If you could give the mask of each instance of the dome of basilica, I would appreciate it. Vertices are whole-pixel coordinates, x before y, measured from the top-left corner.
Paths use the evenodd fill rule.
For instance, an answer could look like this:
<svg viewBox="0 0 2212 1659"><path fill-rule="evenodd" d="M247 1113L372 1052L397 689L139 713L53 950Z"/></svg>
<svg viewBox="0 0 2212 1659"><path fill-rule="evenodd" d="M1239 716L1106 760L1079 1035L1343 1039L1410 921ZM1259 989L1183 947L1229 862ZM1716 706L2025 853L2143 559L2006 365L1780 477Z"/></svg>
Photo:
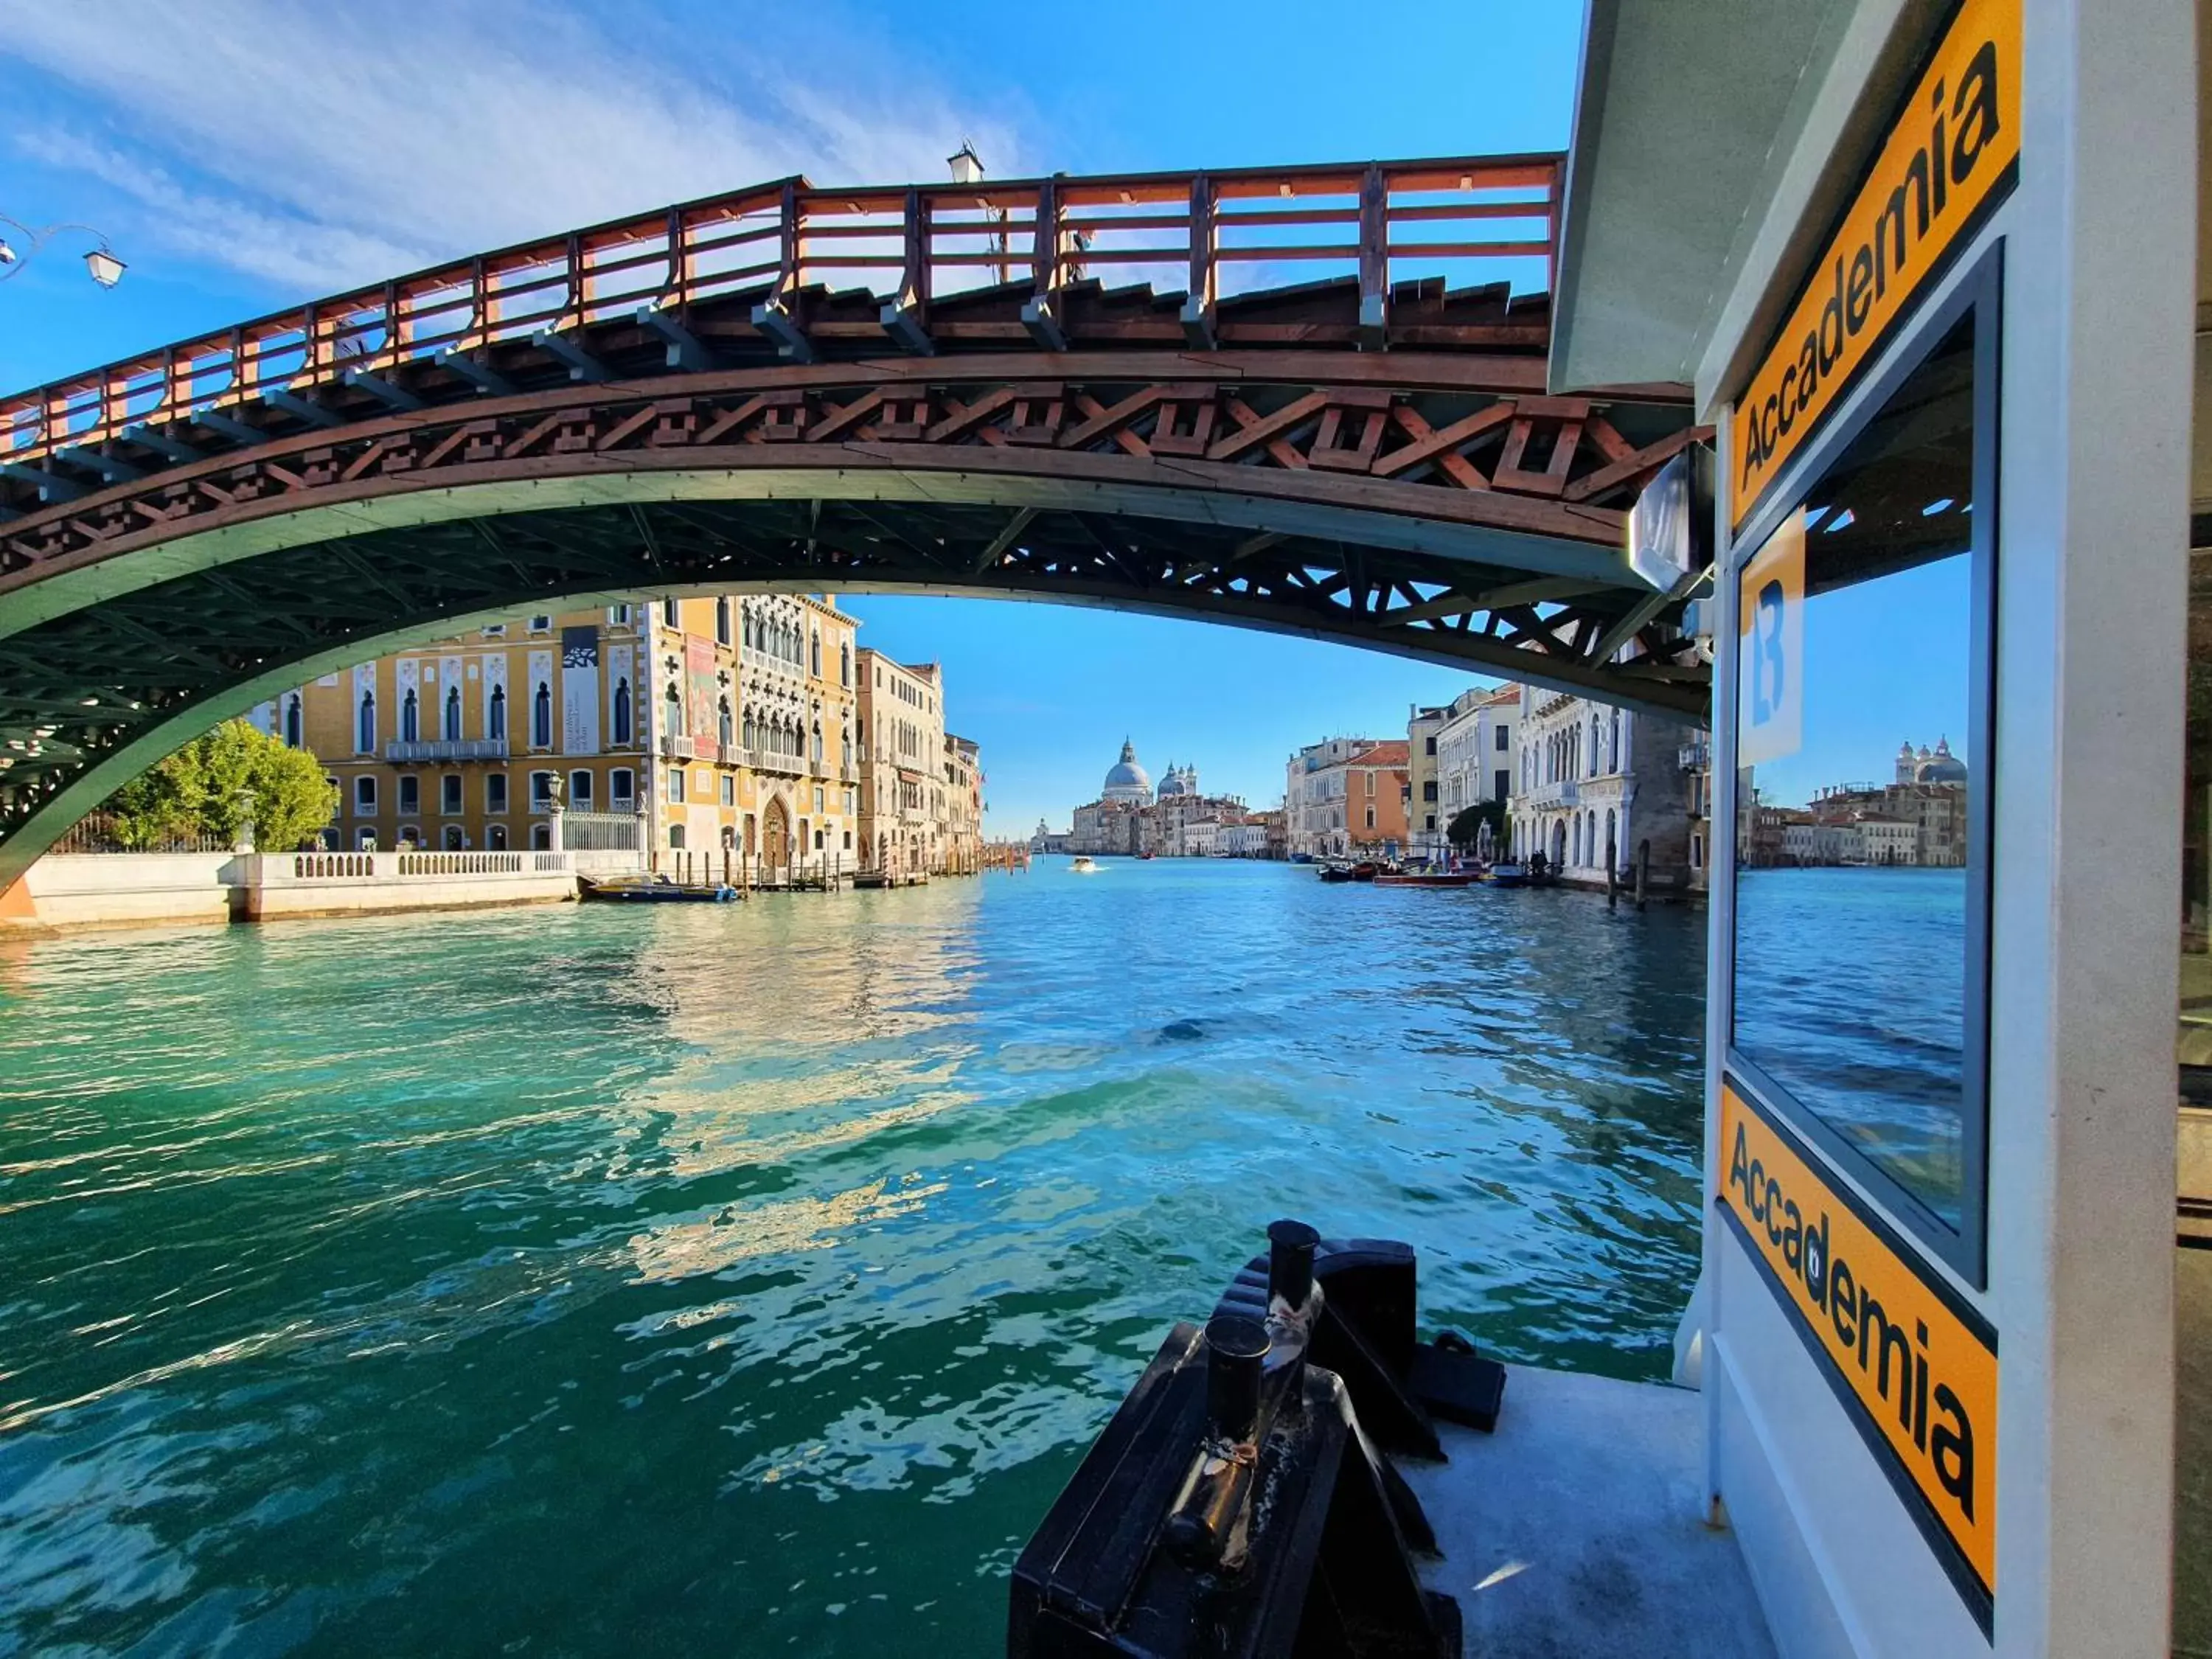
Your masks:
<svg viewBox="0 0 2212 1659"><path fill-rule="evenodd" d="M1153 793L1150 775L1137 761L1132 743L1125 738L1119 761L1107 773L1101 797L1103 800L1133 800L1141 804L1149 803Z"/></svg>

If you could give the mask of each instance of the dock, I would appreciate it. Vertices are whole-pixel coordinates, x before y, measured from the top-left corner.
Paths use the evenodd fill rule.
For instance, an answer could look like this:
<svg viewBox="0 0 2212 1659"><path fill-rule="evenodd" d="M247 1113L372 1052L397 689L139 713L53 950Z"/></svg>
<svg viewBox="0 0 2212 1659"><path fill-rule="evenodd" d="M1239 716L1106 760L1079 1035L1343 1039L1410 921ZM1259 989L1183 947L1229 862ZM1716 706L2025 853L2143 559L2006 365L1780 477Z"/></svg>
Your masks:
<svg viewBox="0 0 2212 1659"><path fill-rule="evenodd" d="M1698 1655L1700 1659L1775 1659L1775 1650L1735 1534L1706 1523L1704 1396L1690 1389L1512 1365L1495 1432L1441 1425L1447 1464L1401 1462L1400 1467L1432 1522L1442 1556L1424 1572L1428 1588L1454 1595L1463 1612L1465 1653L1491 1656Z"/></svg>

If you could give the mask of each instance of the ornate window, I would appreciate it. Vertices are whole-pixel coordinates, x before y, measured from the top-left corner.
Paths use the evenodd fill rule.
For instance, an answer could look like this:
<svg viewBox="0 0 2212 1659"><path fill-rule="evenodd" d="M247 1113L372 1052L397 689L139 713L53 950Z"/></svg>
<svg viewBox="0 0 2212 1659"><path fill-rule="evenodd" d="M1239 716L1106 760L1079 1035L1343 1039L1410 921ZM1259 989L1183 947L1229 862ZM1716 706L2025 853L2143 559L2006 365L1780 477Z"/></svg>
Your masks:
<svg viewBox="0 0 2212 1659"><path fill-rule="evenodd" d="M681 737L686 735L683 700L675 684L671 683L665 690L665 702L664 734L670 737Z"/></svg>
<svg viewBox="0 0 2212 1659"><path fill-rule="evenodd" d="M487 717L488 736L494 740L504 742L507 735L507 696L503 686L495 685L491 690Z"/></svg>
<svg viewBox="0 0 2212 1659"><path fill-rule="evenodd" d="M719 708L719 741L725 750L734 744L734 723L732 713L728 697L726 694L720 699Z"/></svg>
<svg viewBox="0 0 2212 1659"><path fill-rule="evenodd" d="M540 680L532 696L532 745L539 748L550 748L552 741L552 707L549 684Z"/></svg>
<svg viewBox="0 0 2212 1659"><path fill-rule="evenodd" d="M419 705L417 693L411 688L406 691L403 699L400 720L400 738L402 742L412 743L419 740Z"/></svg>
<svg viewBox="0 0 2212 1659"><path fill-rule="evenodd" d="M717 642L726 646L732 644L732 608L731 600L726 596L717 598L715 623Z"/></svg>
<svg viewBox="0 0 2212 1659"><path fill-rule="evenodd" d="M462 699L459 687L456 684L447 688L444 707L443 735L447 741L459 741L462 736Z"/></svg>
<svg viewBox="0 0 2212 1659"><path fill-rule="evenodd" d="M302 746L303 741L301 699L296 692L287 698L284 714L284 741L287 746L296 749Z"/></svg>
<svg viewBox="0 0 2212 1659"><path fill-rule="evenodd" d="M633 709L632 696L629 681L626 677L617 680L612 700L612 742L619 746L633 742Z"/></svg>

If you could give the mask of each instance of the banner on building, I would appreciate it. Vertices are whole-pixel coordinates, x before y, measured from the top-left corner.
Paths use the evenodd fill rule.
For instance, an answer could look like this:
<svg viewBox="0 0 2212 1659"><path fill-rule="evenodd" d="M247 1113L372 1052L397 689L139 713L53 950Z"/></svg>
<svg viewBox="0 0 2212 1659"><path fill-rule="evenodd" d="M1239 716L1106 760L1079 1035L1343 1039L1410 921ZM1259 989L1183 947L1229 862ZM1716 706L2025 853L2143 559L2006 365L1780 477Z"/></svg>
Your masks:
<svg viewBox="0 0 2212 1659"><path fill-rule="evenodd" d="M690 735L696 739L712 739L719 730L716 715L717 664L711 642L694 636L686 640L686 665L688 686L687 714Z"/></svg>
<svg viewBox="0 0 2212 1659"><path fill-rule="evenodd" d="M601 748L599 704L599 640L595 626L564 627L562 636L562 746L564 753L594 754Z"/></svg>

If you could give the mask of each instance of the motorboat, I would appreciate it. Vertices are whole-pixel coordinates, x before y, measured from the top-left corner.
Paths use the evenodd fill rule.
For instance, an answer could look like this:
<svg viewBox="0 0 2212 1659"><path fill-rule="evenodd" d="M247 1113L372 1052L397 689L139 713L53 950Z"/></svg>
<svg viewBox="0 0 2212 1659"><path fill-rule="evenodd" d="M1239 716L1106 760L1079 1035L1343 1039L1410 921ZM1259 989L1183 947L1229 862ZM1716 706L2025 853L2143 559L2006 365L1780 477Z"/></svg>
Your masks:
<svg viewBox="0 0 2212 1659"><path fill-rule="evenodd" d="M1513 862L1494 863L1490 868L1486 878L1492 884L1501 887L1517 888L1527 884L1527 872L1522 865Z"/></svg>
<svg viewBox="0 0 2212 1659"><path fill-rule="evenodd" d="M1376 880L1382 868L1371 860L1357 863L1343 862L1323 863L1319 869L1319 878L1325 882L1370 882Z"/></svg>
<svg viewBox="0 0 2212 1659"><path fill-rule="evenodd" d="M1376 885L1421 888L1462 888L1472 884L1479 878L1474 872L1430 872L1379 873L1374 878Z"/></svg>
<svg viewBox="0 0 2212 1659"><path fill-rule="evenodd" d="M1089 875L1097 873L1100 867L1092 858L1084 855L1079 855L1073 859L1071 867L1071 873Z"/></svg>
<svg viewBox="0 0 2212 1659"><path fill-rule="evenodd" d="M580 897L584 901L639 903L701 902L724 903L737 902L741 896L737 887L723 883L679 883L665 874L640 875L599 879L579 877Z"/></svg>

